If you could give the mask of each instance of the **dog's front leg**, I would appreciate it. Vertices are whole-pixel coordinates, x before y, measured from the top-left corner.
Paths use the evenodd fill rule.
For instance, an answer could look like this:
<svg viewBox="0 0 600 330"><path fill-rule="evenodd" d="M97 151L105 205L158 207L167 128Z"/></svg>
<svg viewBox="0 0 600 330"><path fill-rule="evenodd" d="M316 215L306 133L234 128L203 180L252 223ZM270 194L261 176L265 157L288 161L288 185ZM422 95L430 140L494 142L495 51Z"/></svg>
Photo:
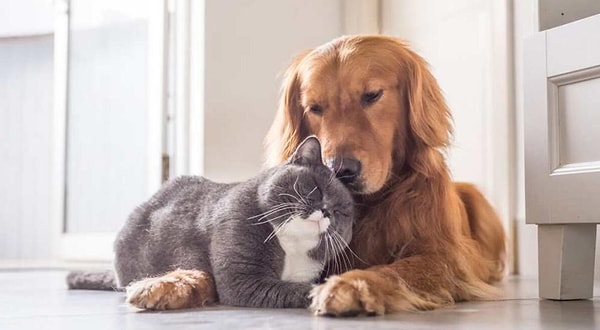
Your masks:
<svg viewBox="0 0 600 330"><path fill-rule="evenodd" d="M418 255L400 259L391 264L371 267L365 270L354 270L328 278L325 283L313 289L311 295L312 299L311 308L317 315L339 316L376 315L400 311L423 310L433 309L445 305L450 304L457 300L485 298L498 292L495 288L461 270L460 262L445 255L431 254L427 255Z"/></svg>

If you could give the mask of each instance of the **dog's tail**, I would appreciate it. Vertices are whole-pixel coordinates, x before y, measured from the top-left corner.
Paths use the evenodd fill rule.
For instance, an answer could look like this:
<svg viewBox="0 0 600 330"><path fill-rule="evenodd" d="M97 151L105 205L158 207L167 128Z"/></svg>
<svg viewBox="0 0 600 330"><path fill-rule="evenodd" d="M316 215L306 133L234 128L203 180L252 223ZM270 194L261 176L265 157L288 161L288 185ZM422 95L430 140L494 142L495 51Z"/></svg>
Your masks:
<svg viewBox="0 0 600 330"><path fill-rule="evenodd" d="M104 271L71 271L67 276L66 281L69 289L94 290L106 290L121 291L122 288L118 288L116 277L114 271L110 270L106 270Z"/></svg>
<svg viewBox="0 0 600 330"><path fill-rule="evenodd" d="M491 205L476 187L471 184L456 182L455 186L465 206L472 236L479 245L481 253L485 260L490 261L490 278L486 280L492 282L498 281L503 277L505 264L506 252L506 236L501 221L499 217Z"/></svg>

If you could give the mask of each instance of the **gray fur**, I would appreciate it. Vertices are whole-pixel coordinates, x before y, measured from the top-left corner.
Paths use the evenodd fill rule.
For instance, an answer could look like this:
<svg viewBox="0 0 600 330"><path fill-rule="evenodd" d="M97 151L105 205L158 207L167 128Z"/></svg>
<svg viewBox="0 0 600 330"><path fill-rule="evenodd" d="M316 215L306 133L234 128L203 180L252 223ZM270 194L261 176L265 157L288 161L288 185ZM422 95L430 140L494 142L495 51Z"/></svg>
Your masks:
<svg viewBox="0 0 600 330"><path fill-rule="evenodd" d="M213 274L220 302L227 305L278 308L305 307L309 304L308 294L318 277L300 283L281 280L284 265L285 253L276 237L265 242L266 238L293 213L305 218L314 211L326 208L331 213L329 229L336 231L345 242L350 242L354 214L352 197L346 188L322 162L319 142L315 137L310 137L298 147L295 154L287 163L265 171L245 182L230 184L216 183L202 177L184 176L167 182L151 199L135 209L120 232L115 243L115 266L119 286L125 286L133 281L162 274L178 268L201 270ZM338 245L331 242L333 234L329 231L320 235L318 245L308 253L310 257L324 265L336 258L344 247L338 238ZM268 213L282 206L289 206L283 211Z"/></svg>
<svg viewBox="0 0 600 330"><path fill-rule="evenodd" d="M105 271L71 271L67 276L66 282L69 289L99 290L110 290L121 291L118 287L114 272L109 270Z"/></svg>

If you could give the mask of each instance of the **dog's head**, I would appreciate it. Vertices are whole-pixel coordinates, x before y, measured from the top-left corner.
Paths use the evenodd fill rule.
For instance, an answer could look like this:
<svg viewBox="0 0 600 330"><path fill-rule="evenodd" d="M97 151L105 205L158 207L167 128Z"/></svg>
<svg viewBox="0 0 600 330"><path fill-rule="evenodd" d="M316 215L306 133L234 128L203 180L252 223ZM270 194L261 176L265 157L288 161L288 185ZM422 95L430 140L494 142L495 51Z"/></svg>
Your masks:
<svg viewBox="0 0 600 330"><path fill-rule="evenodd" d="M267 138L269 164L274 165L288 158L306 136L313 134L319 138L323 146L323 159L355 193L368 194L381 190L392 177L408 173L420 173L427 176L434 161L433 151L447 146L451 129L449 112L436 81L432 76L425 61L398 39L382 36L351 36L337 39L299 56L288 69L284 78L279 109L275 120Z"/></svg>

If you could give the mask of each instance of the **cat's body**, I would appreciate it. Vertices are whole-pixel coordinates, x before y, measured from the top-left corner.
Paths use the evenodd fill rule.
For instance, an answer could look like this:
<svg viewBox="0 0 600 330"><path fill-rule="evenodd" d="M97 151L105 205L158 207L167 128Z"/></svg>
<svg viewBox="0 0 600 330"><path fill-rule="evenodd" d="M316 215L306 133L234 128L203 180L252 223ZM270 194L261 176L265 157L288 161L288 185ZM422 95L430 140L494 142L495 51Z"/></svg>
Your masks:
<svg viewBox="0 0 600 330"><path fill-rule="evenodd" d="M344 247L351 237L353 213L352 196L321 161L319 142L314 138L309 138L298 149L295 155L288 163L265 171L249 181L233 184L216 183L201 177L184 176L168 182L148 201L137 208L131 215L115 241L115 266L119 287L152 276L156 276L178 269L195 270L211 274L221 303L229 305L260 307L306 307L309 302L308 295L314 281L318 279L326 263L331 262Z"/></svg>

